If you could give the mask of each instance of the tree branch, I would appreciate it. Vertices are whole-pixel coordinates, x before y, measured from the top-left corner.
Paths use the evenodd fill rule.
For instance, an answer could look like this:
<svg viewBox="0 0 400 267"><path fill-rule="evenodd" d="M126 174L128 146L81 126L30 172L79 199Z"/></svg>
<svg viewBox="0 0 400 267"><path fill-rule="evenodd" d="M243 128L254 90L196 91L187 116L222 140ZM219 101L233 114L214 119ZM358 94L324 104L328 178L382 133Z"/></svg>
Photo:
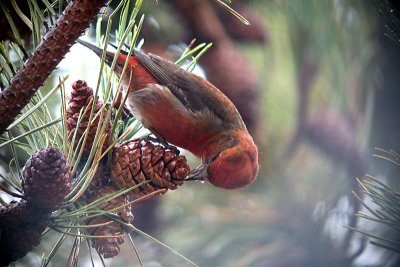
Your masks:
<svg viewBox="0 0 400 267"><path fill-rule="evenodd" d="M4 133L7 128L30 100L39 88L43 84L65 55L76 40L81 35L98 13L101 7L104 6L107 0L73 0L67 7L54 26L51 28L35 51L13 78L10 85L4 91L0 92L0 135Z"/></svg>

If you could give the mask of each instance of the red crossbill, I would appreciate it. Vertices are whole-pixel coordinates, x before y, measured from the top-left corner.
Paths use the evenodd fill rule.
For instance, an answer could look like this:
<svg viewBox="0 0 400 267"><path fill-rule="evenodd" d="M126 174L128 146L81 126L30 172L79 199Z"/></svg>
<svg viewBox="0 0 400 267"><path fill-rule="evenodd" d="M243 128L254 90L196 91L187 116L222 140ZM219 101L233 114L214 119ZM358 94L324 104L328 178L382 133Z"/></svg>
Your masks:
<svg viewBox="0 0 400 267"><path fill-rule="evenodd" d="M142 122L144 126L157 136L169 143L185 149L202 159L202 164L191 172L188 179L209 181L213 185L221 188L230 189L240 188L248 185L254 181L258 172L258 150L252 138L249 134L238 111L231 101L219 90L205 79L181 68L175 64L153 54L147 54L136 50L129 59L128 67L122 77L120 77L128 55L122 51L118 56L114 71L122 80L122 87L129 92L126 105L132 114ZM79 42L93 51L99 56L103 56L103 50L92 44L79 40ZM110 66L116 53L106 51L105 62Z"/></svg>

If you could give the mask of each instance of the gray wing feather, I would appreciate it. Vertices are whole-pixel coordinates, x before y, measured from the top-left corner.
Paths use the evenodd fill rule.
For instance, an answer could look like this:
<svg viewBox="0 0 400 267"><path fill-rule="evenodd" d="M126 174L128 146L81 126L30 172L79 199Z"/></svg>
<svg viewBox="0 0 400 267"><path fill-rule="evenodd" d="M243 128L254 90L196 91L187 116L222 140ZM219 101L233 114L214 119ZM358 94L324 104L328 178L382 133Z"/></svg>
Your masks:
<svg viewBox="0 0 400 267"><path fill-rule="evenodd" d="M161 84L168 87L173 95L190 111L193 113L203 113L206 111L211 113L228 127L235 125L239 122L241 128L244 125L241 118L233 104L232 105L228 99L224 102L221 101L219 90L207 81L202 78L187 71L181 68L175 64L160 57L152 54L146 54L140 51L135 51L135 55L138 59L153 75Z"/></svg>

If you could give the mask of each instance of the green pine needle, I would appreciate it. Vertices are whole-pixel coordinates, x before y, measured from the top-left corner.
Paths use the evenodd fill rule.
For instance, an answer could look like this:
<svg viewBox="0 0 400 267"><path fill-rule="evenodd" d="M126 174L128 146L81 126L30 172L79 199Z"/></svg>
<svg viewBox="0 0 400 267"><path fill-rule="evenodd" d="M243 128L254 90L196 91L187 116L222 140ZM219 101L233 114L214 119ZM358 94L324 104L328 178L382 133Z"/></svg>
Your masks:
<svg viewBox="0 0 400 267"><path fill-rule="evenodd" d="M395 191L391 188L373 176L367 175L363 180L357 179L358 182L366 198L376 205L374 207L366 203L360 196L353 192L354 195L369 212L370 214L359 212L355 215L361 218L381 224L396 232L397 234L392 236L398 236L400 233L400 193ZM377 246L398 252L400 251L400 243L398 240L394 240L389 237L384 237L377 234L370 233L359 229L351 228L351 229L369 237L371 239L370 243ZM387 160L398 165L399 155L393 151L386 151L379 149L377 151L382 155L375 155L379 158Z"/></svg>
<svg viewBox="0 0 400 267"><path fill-rule="evenodd" d="M244 24L248 26L250 26L250 22L244 17L236 11L233 9L227 4L221 0L214 0L224 8L226 9L237 18ZM229 2L230 4L230 1Z"/></svg>

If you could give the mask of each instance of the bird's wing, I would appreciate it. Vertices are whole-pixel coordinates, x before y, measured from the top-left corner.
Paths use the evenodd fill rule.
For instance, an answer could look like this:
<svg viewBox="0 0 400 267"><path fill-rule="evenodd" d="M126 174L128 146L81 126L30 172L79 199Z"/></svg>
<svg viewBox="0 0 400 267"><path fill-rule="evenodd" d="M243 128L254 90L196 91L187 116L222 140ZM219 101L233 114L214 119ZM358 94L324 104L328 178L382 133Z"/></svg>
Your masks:
<svg viewBox="0 0 400 267"><path fill-rule="evenodd" d="M161 84L166 86L170 89L174 96L178 98L187 109L194 113L204 108L204 105L201 105L201 101L200 96L191 93L195 89L186 86L182 86L177 83L176 74L180 69L180 67L173 63L155 55L150 54L146 54L136 50L135 54L139 60L154 76Z"/></svg>
<svg viewBox="0 0 400 267"><path fill-rule="evenodd" d="M139 60L152 74L161 84L166 86L170 89L172 93L187 109L193 113L204 112L205 110L212 113L223 122L227 124L236 123L243 124L242 120L235 107L228 98L224 95L214 86L206 80L181 68L175 64L158 56L144 53L139 51L135 51L135 55Z"/></svg>

